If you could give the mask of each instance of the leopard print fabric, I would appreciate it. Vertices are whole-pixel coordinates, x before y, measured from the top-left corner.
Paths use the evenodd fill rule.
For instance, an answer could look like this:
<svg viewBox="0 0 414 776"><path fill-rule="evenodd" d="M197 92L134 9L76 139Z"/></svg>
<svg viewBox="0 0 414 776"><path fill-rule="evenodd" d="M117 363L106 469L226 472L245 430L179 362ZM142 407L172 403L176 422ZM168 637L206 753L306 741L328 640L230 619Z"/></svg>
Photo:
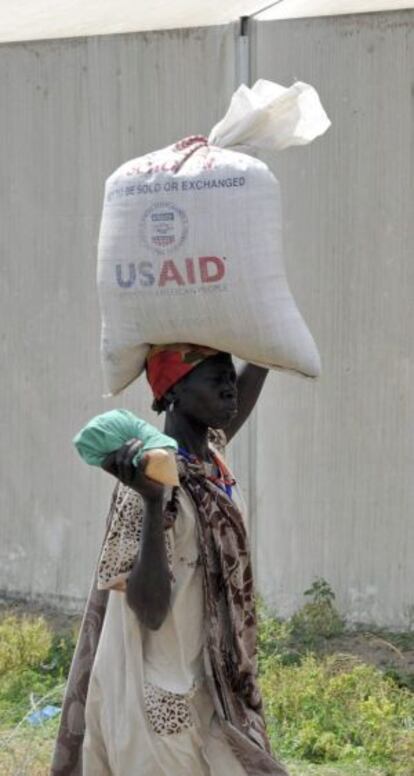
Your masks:
<svg viewBox="0 0 414 776"><path fill-rule="evenodd" d="M153 730L156 734L164 736L177 734L189 729L194 726L191 704L191 700L194 696L195 688L186 694L177 694L159 687L150 683L144 683L144 693L145 709L148 720Z"/></svg>
<svg viewBox="0 0 414 776"><path fill-rule="evenodd" d="M135 491L119 482L114 497L112 523L105 541L98 566L98 589L113 589L121 591L126 590L126 583L138 553L142 529L143 510L144 506L142 497ZM172 575L172 544L170 532L166 529L165 537L167 556L171 577Z"/></svg>
<svg viewBox="0 0 414 776"><path fill-rule="evenodd" d="M121 591L125 591L128 578L139 551L144 506L142 497L135 491L119 482L116 488L113 501L111 525L103 547L98 566L98 576L97 585L100 590L112 589ZM220 455L224 455L226 440L224 431L209 429L209 443ZM174 579L172 570L173 556L173 538L170 531L166 529L165 534L166 548L171 578Z"/></svg>
<svg viewBox="0 0 414 776"><path fill-rule="evenodd" d="M215 449L219 454L220 456L225 457L225 450L227 441L226 436L223 430L215 429L209 429L208 436L209 445Z"/></svg>

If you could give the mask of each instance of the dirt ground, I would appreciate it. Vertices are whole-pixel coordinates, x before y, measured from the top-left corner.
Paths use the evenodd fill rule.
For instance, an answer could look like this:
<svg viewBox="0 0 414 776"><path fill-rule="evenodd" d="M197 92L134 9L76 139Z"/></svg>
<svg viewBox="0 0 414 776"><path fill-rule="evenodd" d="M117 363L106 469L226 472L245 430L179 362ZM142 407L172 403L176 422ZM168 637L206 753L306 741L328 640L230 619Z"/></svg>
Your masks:
<svg viewBox="0 0 414 776"><path fill-rule="evenodd" d="M412 680L414 688L414 630L409 633L395 633L365 629L359 629L355 632L348 632L340 636L325 641L324 645L318 649L318 653L351 655L365 663L371 664L384 671L394 670ZM0 616L4 613L14 613L19 615L28 614L35 616L43 616L55 631L64 632L79 624L82 616L81 612L67 612L41 601L33 601L0 599Z"/></svg>
<svg viewBox="0 0 414 776"><path fill-rule="evenodd" d="M347 633L326 642L322 652L350 655L366 663L371 664L384 671L393 670L401 676L405 675L412 680L414 688L414 632L401 634L400 633L372 632L367 629L353 633Z"/></svg>
<svg viewBox="0 0 414 776"><path fill-rule="evenodd" d="M48 604L43 601L30 601L23 599L19 600L6 598L0 598L0 618L4 615L12 615L21 616L25 615L32 616L43 616L55 632L63 632L71 630L77 624L81 622L82 612L69 612Z"/></svg>

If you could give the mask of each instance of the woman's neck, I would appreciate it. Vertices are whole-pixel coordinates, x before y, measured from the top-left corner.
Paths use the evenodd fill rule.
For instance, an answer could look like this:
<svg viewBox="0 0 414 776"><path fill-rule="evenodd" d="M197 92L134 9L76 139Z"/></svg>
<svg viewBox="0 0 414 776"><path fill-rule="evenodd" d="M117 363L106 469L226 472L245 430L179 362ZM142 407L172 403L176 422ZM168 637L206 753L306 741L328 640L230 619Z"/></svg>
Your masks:
<svg viewBox="0 0 414 776"><path fill-rule="evenodd" d="M198 423L194 419L190 419L173 410L166 413L164 432L176 440L179 446L184 449L189 453L204 461L210 461L211 457L208 445L208 429L205 425Z"/></svg>

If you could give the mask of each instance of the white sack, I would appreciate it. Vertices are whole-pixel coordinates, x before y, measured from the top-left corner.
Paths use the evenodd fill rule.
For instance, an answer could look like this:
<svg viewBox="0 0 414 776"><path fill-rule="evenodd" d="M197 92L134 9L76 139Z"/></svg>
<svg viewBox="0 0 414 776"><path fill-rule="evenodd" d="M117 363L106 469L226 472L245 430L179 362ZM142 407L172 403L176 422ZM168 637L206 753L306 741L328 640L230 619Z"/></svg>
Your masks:
<svg viewBox="0 0 414 776"><path fill-rule="evenodd" d="M210 132L209 143L223 147L263 148L279 151L293 145L305 145L326 131L331 123L322 107L318 94L312 86L298 81L288 88L260 78L250 90L243 83L233 95L229 108L225 116Z"/></svg>
<svg viewBox="0 0 414 776"><path fill-rule="evenodd" d="M196 135L122 165L106 182L98 255L98 281L102 318L102 362L108 390L114 396L142 373L149 344L192 342L229 352L243 359L275 368L284 368L315 377L321 372L317 348L291 296L283 268L281 206L278 182L265 164L245 154L225 149L226 145L277 148L306 143L327 129L329 122L313 87L298 83L289 89L261 80L251 90L242 85L234 95L228 113L207 138Z"/></svg>

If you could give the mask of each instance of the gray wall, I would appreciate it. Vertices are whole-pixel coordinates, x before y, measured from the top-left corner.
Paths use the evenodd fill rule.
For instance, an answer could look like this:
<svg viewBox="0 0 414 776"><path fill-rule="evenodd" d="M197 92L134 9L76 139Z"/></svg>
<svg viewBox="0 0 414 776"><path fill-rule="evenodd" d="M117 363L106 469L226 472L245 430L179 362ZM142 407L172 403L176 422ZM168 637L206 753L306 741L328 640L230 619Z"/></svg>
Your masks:
<svg viewBox="0 0 414 776"><path fill-rule="evenodd" d="M0 375L3 415L0 449L0 590L31 595L63 596L70 602L85 596L100 543L111 486L108 476L83 464L70 445L74 433L94 414L121 403L149 419L150 392L144 385L131 387L119 401L103 401L99 359L99 315L95 285L96 247L105 178L122 162L192 133L208 132L224 112L235 85L235 31L232 26L157 33L16 44L0 46L0 162L2 365Z"/></svg>
<svg viewBox="0 0 414 776"><path fill-rule="evenodd" d="M322 352L323 376L316 384L272 374L258 414L256 555L260 585L281 612L290 613L301 601L300 594L316 575L323 575L338 593L341 606L351 620L403 626L414 622L414 400L413 123L413 116L414 11L259 23L254 28L253 80L260 77L287 84L296 78L316 85L333 126L326 135L307 148L290 150L269 161L280 181L284 200L286 263L291 286Z"/></svg>
<svg viewBox="0 0 414 776"><path fill-rule="evenodd" d="M280 179L284 199L286 258L291 287L321 349L325 373L317 383L274 373L270 377L258 412L233 446L230 456L243 483L250 506L252 544L261 589L279 612L289 615L302 601L301 593L317 574L325 576L338 594L341 607L350 620L407 627L414 611L414 483L413 315L414 271L409 250L412 240L411 74L413 61L412 12L252 23L252 80L262 76L288 85L295 77L315 85L334 124L328 134L307 148L292 149L269 161ZM96 245L104 180L121 162L193 132L206 132L223 114L236 84L236 27L6 45L0 46L0 163L2 362L0 377L4 411L0 449L0 590L78 602L85 596L101 538L112 483L102 473L83 464L72 449L70 439L85 421L103 409L122 404L148 419L150 395L145 385L133 385L120 400L102 401L98 346L99 322L95 284Z"/></svg>

